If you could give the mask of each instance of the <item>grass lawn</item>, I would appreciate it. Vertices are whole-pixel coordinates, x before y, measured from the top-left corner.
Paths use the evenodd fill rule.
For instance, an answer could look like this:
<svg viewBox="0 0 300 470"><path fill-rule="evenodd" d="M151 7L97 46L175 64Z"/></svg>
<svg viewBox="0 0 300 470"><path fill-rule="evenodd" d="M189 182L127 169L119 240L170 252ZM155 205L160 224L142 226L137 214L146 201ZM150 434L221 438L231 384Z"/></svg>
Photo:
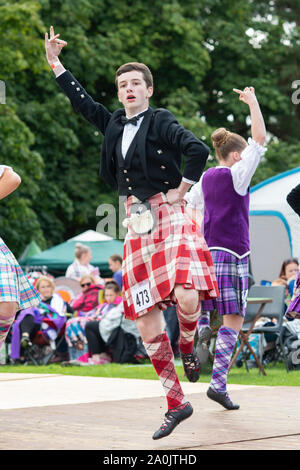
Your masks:
<svg viewBox="0 0 300 470"><path fill-rule="evenodd" d="M136 365L126 364L113 364L81 367L77 366L68 367L57 364L53 364L46 366L20 365L0 365L0 373L30 373L74 375L79 376L105 377L126 378L157 380L157 377L151 364ZM228 379L228 384L258 385L265 386L300 386L300 370L287 373L284 364L279 363L275 366L271 365L265 367L267 376L260 375L257 368L250 369L248 373L245 367L239 368L235 367L230 371ZM207 363L204 367L200 378L200 382L209 383L211 374L211 363ZM183 375L183 368L180 360L176 360L176 367L180 381L188 381Z"/></svg>

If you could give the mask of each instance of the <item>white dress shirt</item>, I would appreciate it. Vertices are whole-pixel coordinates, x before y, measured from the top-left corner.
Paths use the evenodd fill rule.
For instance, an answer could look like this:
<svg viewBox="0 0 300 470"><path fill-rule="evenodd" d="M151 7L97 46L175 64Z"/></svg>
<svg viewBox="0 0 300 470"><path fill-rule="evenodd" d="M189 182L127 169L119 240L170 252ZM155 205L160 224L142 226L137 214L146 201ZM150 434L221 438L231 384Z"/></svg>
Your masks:
<svg viewBox="0 0 300 470"><path fill-rule="evenodd" d="M124 127L122 138L122 155L125 160L125 158L128 150L135 136L139 129L144 118L144 116L142 116L137 122L137 124L135 125L131 123L125 124ZM142 111L139 112L133 116L129 117L131 118L137 116L142 113L146 111L147 111L148 107ZM127 115L126 117L129 119Z"/></svg>
<svg viewBox="0 0 300 470"><path fill-rule="evenodd" d="M247 147L243 151L241 154L241 160L235 163L232 167L220 166L215 167L216 169L221 168L226 168L230 169L233 181L233 185L235 190L239 195L244 196L246 195L252 178L260 161L260 158L268 149L259 144L251 138L249 138ZM185 195L185 199L187 202L189 207L197 209L203 214L204 212L204 201L202 189L202 180L205 173L204 172L198 183L196 183L190 191Z"/></svg>

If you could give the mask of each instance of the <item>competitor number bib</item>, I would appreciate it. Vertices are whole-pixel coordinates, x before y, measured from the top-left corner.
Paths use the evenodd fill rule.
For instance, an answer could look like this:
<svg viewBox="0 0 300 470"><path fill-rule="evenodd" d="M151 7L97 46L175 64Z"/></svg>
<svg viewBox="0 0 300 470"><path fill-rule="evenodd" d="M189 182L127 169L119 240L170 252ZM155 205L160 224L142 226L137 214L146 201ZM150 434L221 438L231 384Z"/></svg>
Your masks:
<svg viewBox="0 0 300 470"><path fill-rule="evenodd" d="M149 281L144 281L140 283L131 288L131 293L134 305L135 311L137 313L150 307L154 305L154 303L151 294Z"/></svg>

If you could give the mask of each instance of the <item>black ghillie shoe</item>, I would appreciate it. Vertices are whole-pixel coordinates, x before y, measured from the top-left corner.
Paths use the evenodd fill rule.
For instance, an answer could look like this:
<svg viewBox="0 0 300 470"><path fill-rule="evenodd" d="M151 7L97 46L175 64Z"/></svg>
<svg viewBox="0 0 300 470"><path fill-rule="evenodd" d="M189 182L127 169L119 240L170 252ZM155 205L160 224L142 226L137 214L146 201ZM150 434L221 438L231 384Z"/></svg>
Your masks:
<svg viewBox="0 0 300 470"><path fill-rule="evenodd" d="M236 410L240 408L239 404L234 404L229 397L228 393L227 392L221 393L223 392L218 392L214 391L211 387L207 390L207 396L211 399L222 405L222 406L228 410Z"/></svg>
<svg viewBox="0 0 300 470"><path fill-rule="evenodd" d="M200 363L200 364L204 364L207 360L209 356L209 351L210 341L212 336L212 332L210 327L208 326L204 326L206 327L201 328L198 339L196 347L196 353L199 359Z"/></svg>
<svg viewBox="0 0 300 470"><path fill-rule="evenodd" d="M182 405L167 411L163 422L159 429L153 434L152 438L155 440L165 437L171 434L172 432L179 423L184 420L191 416L193 412L193 408L189 402L185 403L187 404Z"/></svg>
<svg viewBox="0 0 300 470"><path fill-rule="evenodd" d="M180 352L181 357L186 377L187 377L190 382L196 382L200 379L201 365L195 350L194 348L191 353L187 354Z"/></svg>

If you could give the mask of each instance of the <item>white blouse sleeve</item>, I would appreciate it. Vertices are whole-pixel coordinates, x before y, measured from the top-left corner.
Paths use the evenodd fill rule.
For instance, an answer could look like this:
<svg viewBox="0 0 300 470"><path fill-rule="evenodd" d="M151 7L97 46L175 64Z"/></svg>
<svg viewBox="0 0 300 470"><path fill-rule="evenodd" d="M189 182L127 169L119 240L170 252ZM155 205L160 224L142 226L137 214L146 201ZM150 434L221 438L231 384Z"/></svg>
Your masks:
<svg viewBox="0 0 300 470"><path fill-rule="evenodd" d="M5 169L5 168L12 169L10 166L2 165L0 165L0 177L2 176Z"/></svg>
<svg viewBox="0 0 300 470"><path fill-rule="evenodd" d="M235 191L242 196L246 195L252 178L260 161L260 157L267 151L267 148L262 146L251 138L248 138L248 145L245 149L241 154L241 160L234 164L231 168L231 172Z"/></svg>
<svg viewBox="0 0 300 470"><path fill-rule="evenodd" d="M196 184L194 184L190 191L185 194L184 198L187 202L187 206L198 210L203 213L204 211L204 199L202 189L202 181L204 173L203 174L200 179Z"/></svg>

